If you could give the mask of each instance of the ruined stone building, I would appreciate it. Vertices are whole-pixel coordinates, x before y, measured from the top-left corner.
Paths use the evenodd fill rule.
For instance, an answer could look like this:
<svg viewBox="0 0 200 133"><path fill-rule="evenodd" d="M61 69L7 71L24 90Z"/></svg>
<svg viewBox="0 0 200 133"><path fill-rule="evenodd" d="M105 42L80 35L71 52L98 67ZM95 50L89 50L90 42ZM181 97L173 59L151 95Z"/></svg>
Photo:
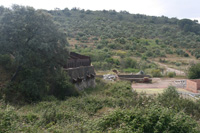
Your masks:
<svg viewBox="0 0 200 133"><path fill-rule="evenodd" d="M95 87L95 73L94 68L91 64L91 60L89 56L86 56L78 54L74 52L70 52L70 55L66 65L65 64L64 68L67 72L71 79L71 82L75 84L75 87L81 90L85 88L91 87Z"/></svg>

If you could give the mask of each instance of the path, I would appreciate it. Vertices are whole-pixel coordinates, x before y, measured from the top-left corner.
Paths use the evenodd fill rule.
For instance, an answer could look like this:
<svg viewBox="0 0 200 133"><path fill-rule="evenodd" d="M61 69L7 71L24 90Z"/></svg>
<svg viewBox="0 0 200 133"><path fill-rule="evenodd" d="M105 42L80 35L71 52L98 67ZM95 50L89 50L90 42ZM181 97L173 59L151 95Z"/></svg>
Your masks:
<svg viewBox="0 0 200 133"><path fill-rule="evenodd" d="M168 72L175 72L177 76L178 75L185 76L186 75L184 71L179 70L172 68L171 68L164 64L158 62L154 62L157 64L161 66L165 67L167 73Z"/></svg>

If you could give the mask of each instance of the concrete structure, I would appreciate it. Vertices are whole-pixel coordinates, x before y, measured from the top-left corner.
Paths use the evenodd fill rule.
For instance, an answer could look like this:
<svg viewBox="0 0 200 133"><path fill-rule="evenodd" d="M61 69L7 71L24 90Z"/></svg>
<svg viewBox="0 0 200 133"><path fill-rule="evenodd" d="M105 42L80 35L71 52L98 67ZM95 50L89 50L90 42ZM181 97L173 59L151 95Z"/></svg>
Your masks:
<svg viewBox="0 0 200 133"><path fill-rule="evenodd" d="M140 83L148 83L152 82L151 76L149 75L118 75L118 78L121 80L125 80L133 82L134 81Z"/></svg>
<svg viewBox="0 0 200 133"><path fill-rule="evenodd" d="M199 93L200 91L200 79L190 79L192 80L187 80L186 85L186 90L191 91L195 93Z"/></svg>
<svg viewBox="0 0 200 133"><path fill-rule="evenodd" d="M95 87L95 78L96 74L95 73L94 68L95 67L91 66L91 62L90 57L82 55L72 52L70 54L70 58L69 58L67 63L65 67L64 68L65 72L66 70L71 79L71 82L74 83L76 88L80 90L85 89L83 88Z"/></svg>

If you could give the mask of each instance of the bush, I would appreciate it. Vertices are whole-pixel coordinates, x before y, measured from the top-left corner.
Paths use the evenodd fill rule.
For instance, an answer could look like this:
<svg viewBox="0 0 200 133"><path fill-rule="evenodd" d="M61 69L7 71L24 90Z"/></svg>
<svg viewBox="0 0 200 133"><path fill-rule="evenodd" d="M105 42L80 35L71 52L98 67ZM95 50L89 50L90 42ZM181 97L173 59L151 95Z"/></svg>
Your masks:
<svg viewBox="0 0 200 133"><path fill-rule="evenodd" d="M200 63L196 63L198 64L195 64L189 67L188 74L188 78L191 79L196 79L200 78Z"/></svg>
<svg viewBox="0 0 200 133"><path fill-rule="evenodd" d="M176 76L176 73L174 72L168 72L167 75L168 77L172 78Z"/></svg>
<svg viewBox="0 0 200 133"><path fill-rule="evenodd" d="M134 95L133 91L132 93L131 82L119 81L121 82L117 82L113 84L112 83L110 84L109 85L107 90L105 90L106 94L113 97L117 98L124 97L129 98L134 96Z"/></svg>
<svg viewBox="0 0 200 133"><path fill-rule="evenodd" d="M59 70L58 72L57 70L56 76L52 79L55 81L53 87L53 91L52 95L53 95L57 98L63 100L66 98L64 97L71 96L76 96L78 95L78 91L75 88L73 84L69 81L69 77L66 72L62 71L64 70Z"/></svg>
<svg viewBox="0 0 200 133"><path fill-rule="evenodd" d="M197 119L198 121L200 118L200 111L199 113L200 107L200 100L196 101L194 101L190 99L186 99L181 97L177 91L177 89L173 86L169 86L164 92L157 97L157 102L158 100L159 105L161 105L168 108L172 108L177 111L183 111L187 114L193 116L193 118Z"/></svg>
<svg viewBox="0 0 200 133"><path fill-rule="evenodd" d="M28 102L30 102L28 103L41 100L45 95L47 95L49 87L49 85L47 81L45 81L45 76L42 70L38 68L33 67L31 68L21 68L21 71L18 72L18 77L15 81L11 82L6 86L8 87L3 88L3 94L5 94L5 101L16 102L14 103L22 101Z"/></svg>
<svg viewBox="0 0 200 133"><path fill-rule="evenodd" d="M184 57L189 57L189 54L188 53L184 53Z"/></svg>
<svg viewBox="0 0 200 133"><path fill-rule="evenodd" d="M125 58L124 61L124 68L136 68L137 64L137 61L130 58Z"/></svg>
<svg viewBox="0 0 200 133"><path fill-rule="evenodd" d="M160 69L155 69L151 71L152 76L155 77L161 77L162 75Z"/></svg>
<svg viewBox="0 0 200 133"><path fill-rule="evenodd" d="M107 132L143 132L147 133L158 132L172 132L176 133L185 132L198 132L197 126L198 128L197 122L187 115L182 112L177 113L176 111L166 108L157 106L153 106L149 108L136 108L128 110L126 109L127 110L118 109L109 114L104 116L104 117L99 119L96 123L93 124L93 129L94 131Z"/></svg>
<svg viewBox="0 0 200 133"><path fill-rule="evenodd" d="M163 102L163 104L167 104L170 106L174 105L172 104L174 103L170 103L176 101L174 99L178 100L177 99L179 98L179 95L175 87L174 86L170 86L165 90L164 91L164 92L158 96L158 100L159 102ZM168 103L169 101L169 104Z"/></svg>
<svg viewBox="0 0 200 133"><path fill-rule="evenodd" d="M177 66L181 66L183 64L180 62L176 62L175 65Z"/></svg>
<svg viewBox="0 0 200 133"><path fill-rule="evenodd" d="M5 100L7 101L16 103L17 102L26 102L30 103L33 102L40 101L44 98L45 98L49 95L53 95L57 98L62 100L63 99L67 96L74 96L78 95L78 93L75 89L73 85L70 83L69 78L65 72L61 70L58 70L47 79L45 74L44 74L43 70L38 68L33 67L31 68L24 68L19 72L18 77L16 81L12 82L5 88L4 88L2 93L5 94Z"/></svg>
<svg viewBox="0 0 200 133"><path fill-rule="evenodd" d="M15 111L13 110L15 109L10 106L8 106L7 105L6 110L1 110L0 108L0 119L1 117L0 122L0 133L9 132L15 132L16 127L17 128L16 124L16 120L18 120L18 117Z"/></svg>

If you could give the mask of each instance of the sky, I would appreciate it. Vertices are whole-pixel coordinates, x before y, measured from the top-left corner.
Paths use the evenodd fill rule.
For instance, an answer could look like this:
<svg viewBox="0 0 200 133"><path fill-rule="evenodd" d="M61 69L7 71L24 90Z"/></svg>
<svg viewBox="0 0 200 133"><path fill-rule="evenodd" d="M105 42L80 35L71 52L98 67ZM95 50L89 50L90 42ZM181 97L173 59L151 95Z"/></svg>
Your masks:
<svg viewBox="0 0 200 133"><path fill-rule="evenodd" d="M170 17L175 17L180 19L184 18L195 19L200 21L200 0L0 0L0 5L2 5L6 7L10 7L13 4L15 4L27 6L31 6L37 9L43 9L52 10L56 8L65 9L63 8L68 8L70 9L74 7L87 10L87 9L92 10L109 10L124 11L124 10L134 14L138 14L136 13L154 16L162 16L162 15L172 18Z"/></svg>

